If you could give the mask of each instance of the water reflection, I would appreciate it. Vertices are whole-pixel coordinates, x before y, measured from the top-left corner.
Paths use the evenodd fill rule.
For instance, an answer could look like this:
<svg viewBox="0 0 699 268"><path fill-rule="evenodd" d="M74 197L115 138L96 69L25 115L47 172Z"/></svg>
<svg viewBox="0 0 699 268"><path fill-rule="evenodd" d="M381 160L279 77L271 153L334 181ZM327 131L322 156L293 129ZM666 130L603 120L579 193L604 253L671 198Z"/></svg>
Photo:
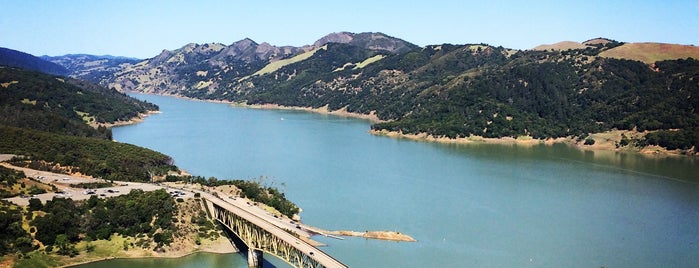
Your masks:
<svg viewBox="0 0 699 268"><path fill-rule="evenodd" d="M466 156L471 155L493 160L504 159L535 159L539 161L560 161L560 160L590 164L642 175L652 175L659 178L681 181L699 185L699 171L686 168L690 166L699 165L697 157L689 156L655 155L642 154L633 152L625 152L598 150L583 150L561 143L550 145L513 145L491 144L475 144L438 144L434 146L443 148L445 152Z"/></svg>

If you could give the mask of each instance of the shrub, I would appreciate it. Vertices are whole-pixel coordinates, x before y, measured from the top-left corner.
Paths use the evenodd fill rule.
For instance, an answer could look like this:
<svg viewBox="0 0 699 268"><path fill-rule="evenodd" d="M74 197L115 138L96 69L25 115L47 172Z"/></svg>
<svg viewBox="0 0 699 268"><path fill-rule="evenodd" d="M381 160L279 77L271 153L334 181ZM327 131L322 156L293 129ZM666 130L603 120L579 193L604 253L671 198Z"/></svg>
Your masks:
<svg viewBox="0 0 699 268"><path fill-rule="evenodd" d="M585 145L593 145L595 144L595 140L589 137L585 139L584 144Z"/></svg>

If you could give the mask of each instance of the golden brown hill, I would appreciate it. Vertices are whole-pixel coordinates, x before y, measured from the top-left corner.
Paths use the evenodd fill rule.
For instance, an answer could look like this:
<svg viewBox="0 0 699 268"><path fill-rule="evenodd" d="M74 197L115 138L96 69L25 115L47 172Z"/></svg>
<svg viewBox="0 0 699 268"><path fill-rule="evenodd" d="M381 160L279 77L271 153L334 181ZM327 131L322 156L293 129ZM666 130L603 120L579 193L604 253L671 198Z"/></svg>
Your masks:
<svg viewBox="0 0 699 268"><path fill-rule="evenodd" d="M582 42L582 44L587 45L605 45L605 44L613 42L612 40L606 38L598 37L600 38L595 38Z"/></svg>
<svg viewBox="0 0 699 268"><path fill-rule="evenodd" d="M611 58L637 60L650 64L657 61L668 60L683 59L691 57L699 60L699 47L687 45L670 44L660 43L629 43L621 46L617 47L601 52L598 56Z"/></svg>
<svg viewBox="0 0 699 268"><path fill-rule="evenodd" d="M589 47L585 45L578 42L570 41L563 41L553 44L546 44L537 46L532 49L533 50L559 50L578 49L584 49Z"/></svg>

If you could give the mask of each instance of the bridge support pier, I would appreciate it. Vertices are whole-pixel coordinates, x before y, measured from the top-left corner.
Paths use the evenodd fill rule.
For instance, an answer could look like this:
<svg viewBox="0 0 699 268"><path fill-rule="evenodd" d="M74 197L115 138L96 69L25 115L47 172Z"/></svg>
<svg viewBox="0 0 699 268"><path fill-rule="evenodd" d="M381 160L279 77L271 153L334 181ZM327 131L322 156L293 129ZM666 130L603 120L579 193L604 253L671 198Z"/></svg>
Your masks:
<svg viewBox="0 0 699 268"><path fill-rule="evenodd" d="M263 263L263 253L262 251L257 249L250 248L249 247L247 256L248 258L248 267L253 268L261 268Z"/></svg>

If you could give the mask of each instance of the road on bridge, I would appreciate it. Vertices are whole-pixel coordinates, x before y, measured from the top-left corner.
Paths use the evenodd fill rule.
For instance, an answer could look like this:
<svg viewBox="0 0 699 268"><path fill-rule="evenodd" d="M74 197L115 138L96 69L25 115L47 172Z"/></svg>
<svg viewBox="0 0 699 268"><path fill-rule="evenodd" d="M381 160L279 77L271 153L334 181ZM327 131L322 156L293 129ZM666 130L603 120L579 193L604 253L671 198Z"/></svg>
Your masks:
<svg viewBox="0 0 699 268"><path fill-rule="evenodd" d="M216 196L205 192L197 191L207 200L225 209L232 212L255 225L260 227L281 239L318 262L325 267L348 267L336 259L312 245L296 237L272 223L264 219L264 215L258 215L259 210L253 210L246 207L230 203Z"/></svg>

